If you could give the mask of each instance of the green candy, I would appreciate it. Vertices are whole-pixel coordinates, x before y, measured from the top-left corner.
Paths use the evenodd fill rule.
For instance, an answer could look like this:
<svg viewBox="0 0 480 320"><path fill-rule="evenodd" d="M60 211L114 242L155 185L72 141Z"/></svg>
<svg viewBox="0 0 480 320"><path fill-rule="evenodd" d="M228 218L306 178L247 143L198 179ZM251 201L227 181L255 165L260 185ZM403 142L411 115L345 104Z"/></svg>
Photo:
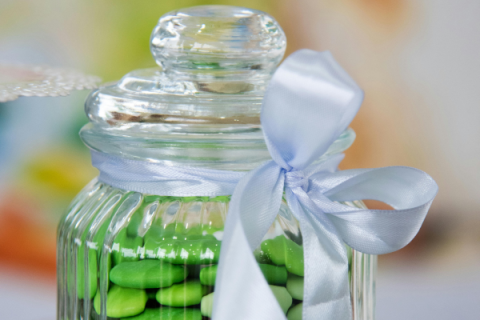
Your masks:
<svg viewBox="0 0 480 320"><path fill-rule="evenodd" d="M184 224L172 223L165 226L161 222L161 220L156 221L158 222L152 225L146 233L145 236L146 241L151 240L158 242L167 239L171 239L184 240L191 239L189 240L207 238L215 239L216 238L203 232L206 230L203 230L204 226L198 225L192 227L186 228Z"/></svg>
<svg viewBox="0 0 480 320"><path fill-rule="evenodd" d="M126 234L130 237L134 237L138 236L138 231L143 219L144 211L146 207L147 203L144 202L130 218L128 225L126 228Z"/></svg>
<svg viewBox="0 0 480 320"><path fill-rule="evenodd" d="M123 262L132 261L138 261L140 257L140 253L142 249L143 245L143 238L139 237L131 237L127 235L127 230L123 228L116 237L113 244L112 249L112 253L114 265L117 265Z"/></svg>
<svg viewBox="0 0 480 320"><path fill-rule="evenodd" d="M203 297L201 301L201 313L202 315L210 318L212 317L213 307L214 294L213 292Z"/></svg>
<svg viewBox="0 0 480 320"><path fill-rule="evenodd" d="M200 270L200 282L204 285L213 286L215 283L216 279L216 275L218 267L217 265L213 265L215 266L206 267Z"/></svg>
<svg viewBox="0 0 480 320"><path fill-rule="evenodd" d="M108 226L110 222L109 220L104 222L94 236L91 242L89 242L86 246L88 230L84 232L81 237L81 245L77 248L76 259L76 271L77 293L78 298L82 299L85 298L85 247L88 251L88 270L89 292L86 297L90 299L95 296L97 289L97 270L100 253ZM68 286L70 291L75 280L74 273L70 272L68 274ZM69 269L72 267L69 264Z"/></svg>
<svg viewBox="0 0 480 320"><path fill-rule="evenodd" d="M286 268L281 266L276 266L265 264L258 264L266 280L269 284L280 285L284 285L287 281L288 274ZM215 284L217 269L217 265L212 266L203 268L200 272L200 280L202 284L212 286Z"/></svg>
<svg viewBox="0 0 480 320"><path fill-rule="evenodd" d="M288 239L282 235L272 239L266 240L262 242L261 246L261 250L264 251L274 264L279 265L284 265L289 272L300 276L304 276L304 266L303 247Z"/></svg>
<svg viewBox="0 0 480 320"><path fill-rule="evenodd" d="M258 263L265 264L272 264L272 262L265 252L264 252L258 248L253 252L253 253Z"/></svg>
<svg viewBox="0 0 480 320"><path fill-rule="evenodd" d="M176 264L186 264L190 265L197 264L207 264L216 263L219 261L221 241L202 236L200 239L195 239L192 235L185 240L162 238L157 241L151 238L147 239L145 245L146 257L160 259L164 261Z"/></svg>
<svg viewBox="0 0 480 320"><path fill-rule="evenodd" d="M287 281L286 287L288 291L294 299L301 300L303 300L304 290L304 278L296 275L290 274Z"/></svg>
<svg viewBox="0 0 480 320"><path fill-rule="evenodd" d="M275 286L271 285L269 286L277 300L281 308L285 314L292 304L292 298L285 287Z"/></svg>
<svg viewBox="0 0 480 320"><path fill-rule="evenodd" d="M177 266L157 260L139 260L141 261L129 262L123 262L113 268L110 272L110 280L114 283L123 287L144 289L168 287L175 283L182 281L185 279L188 273L186 269L182 266Z"/></svg>
<svg viewBox="0 0 480 320"><path fill-rule="evenodd" d="M293 307L288 311L287 318L289 320L302 320L303 304L304 303L299 303Z"/></svg>
<svg viewBox="0 0 480 320"><path fill-rule="evenodd" d="M187 203L192 202L198 202L202 200L202 199L203 197L190 196L188 197L180 197L179 200L181 202ZM207 200L205 199L203 199L203 200Z"/></svg>
<svg viewBox="0 0 480 320"><path fill-rule="evenodd" d="M145 235L145 245L150 247L150 249L155 249L155 243L165 240L176 239L176 235L180 235L186 233L185 226L182 224L173 223L166 226L163 225L162 220L158 219L152 224L148 230ZM190 234L198 234L193 230L188 230Z"/></svg>
<svg viewBox="0 0 480 320"><path fill-rule="evenodd" d="M85 296L85 263L84 259L85 247L83 244L77 249L77 265L76 269L77 277L76 279L77 283L77 295L79 299L83 299ZM96 251L88 248L88 271L89 291L88 298L90 299L94 297L96 293L97 289L97 255Z"/></svg>
<svg viewBox="0 0 480 320"><path fill-rule="evenodd" d="M231 198L231 196L216 196L218 197L211 198L210 202L211 201L214 202L218 202L229 203Z"/></svg>
<svg viewBox="0 0 480 320"><path fill-rule="evenodd" d="M144 311L146 303L148 299L146 292L144 290L128 288L124 288L119 286L113 285L107 295L107 317L120 318L134 316ZM94 301L94 308L99 315L101 311L101 302L100 295L97 291Z"/></svg>
<svg viewBox="0 0 480 320"><path fill-rule="evenodd" d="M138 208L134 214L130 217L128 225L126 229L127 235L131 237L135 237L139 235L138 233L144 217L145 213L154 202L158 204L165 200L164 197L153 195L145 195L142 204Z"/></svg>
<svg viewBox="0 0 480 320"><path fill-rule="evenodd" d="M148 308L142 313L138 315L131 317L121 319L123 320L201 320L202 316L200 310L196 309L182 308L160 307L162 308Z"/></svg>
<svg viewBox="0 0 480 320"><path fill-rule="evenodd" d="M159 290L156 296L157 300L160 304L175 307L181 307L195 305L200 303L202 298L208 291L207 287L202 286L199 281L189 281L179 284L172 285L171 287L162 289Z"/></svg>
<svg viewBox="0 0 480 320"><path fill-rule="evenodd" d="M200 241L205 240L216 240L216 238L212 235L208 234L204 235L198 234L174 234L172 240L180 241L189 240L196 240Z"/></svg>
<svg viewBox="0 0 480 320"><path fill-rule="evenodd" d="M145 234L145 249L148 256L158 249L158 245L164 241L171 241L178 240L176 241L189 240L217 240L214 236L210 234L203 234L205 233L201 226L197 226L186 229L184 225L180 224L170 224L166 226L163 225L153 224Z"/></svg>
<svg viewBox="0 0 480 320"><path fill-rule="evenodd" d="M97 252L97 258L100 258L102 251L105 238L111 219L106 219L108 220L104 221L98 230L95 234L92 241L91 246L96 248Z"/></svg>
<svg viewBox="0 0 480 320"><path fill-rule="evenodd" d="M259 264L259 266L265 278L269 284L278 285L284 285L287 281L288 274L286 268L282 266L275 266L267 264Z"/></svg>

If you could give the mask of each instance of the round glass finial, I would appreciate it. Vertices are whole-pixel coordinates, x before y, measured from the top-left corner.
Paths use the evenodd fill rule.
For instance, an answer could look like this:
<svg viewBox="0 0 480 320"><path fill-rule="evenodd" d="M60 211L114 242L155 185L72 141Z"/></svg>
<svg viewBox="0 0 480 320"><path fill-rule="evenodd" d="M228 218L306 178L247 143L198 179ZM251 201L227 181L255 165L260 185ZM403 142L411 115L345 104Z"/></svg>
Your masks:
<svg viewBox="0 0 480 320"><path fill-rule="evenodd" d="M157 62L161 66L167 71L172 69L179 70L199 70L203 69L228 70L273 70L281 60L284 54L286 46L286 38L284 32L274 18L263 12L256 10L239 7L214 5L187 8L168 13L161 17L151 36L151 51Z"/></svg>

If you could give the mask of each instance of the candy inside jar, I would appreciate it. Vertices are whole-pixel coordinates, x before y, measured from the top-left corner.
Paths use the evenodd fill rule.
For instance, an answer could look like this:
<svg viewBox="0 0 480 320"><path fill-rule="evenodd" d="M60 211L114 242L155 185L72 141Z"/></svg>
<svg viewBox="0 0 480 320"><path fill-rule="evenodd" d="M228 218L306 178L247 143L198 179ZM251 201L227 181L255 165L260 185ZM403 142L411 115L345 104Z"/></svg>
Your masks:
<svg viewBox="0 0 480 320"><path fill-rule="evenodd" d="M140 196L130 193L115 193L105 197L106 186L97 182L82 192L80 201L84 203L104 197L104 201L96 207L96 216L90 216L90 222L82 236L82 245L76 246L77 254L70 260L76 260L77 278L70 273L68 294L75 295L72 291L76 285L76 297L85 309L87 305L93 317L98 318L101 313L101 285L97 288L97 280L101 280L103 271L108 279L106 301L106 315L111 318L139 317L131 319L200 319L204 316L211 317L215 281L224 221L228 210L229 197L183 197ZM254 253L261 270L285 313L293 314L288 319L297 319L293 315L303 299L303 279L304 267L301 237L296 220L289 213L287 207L283 204L282 211L259 248ZM135 206L128 211L128 216L122 216L122 205L133 201ZM109 232L109 227L118 224L118 220L127 220L118 232ZM104 271L97 265L106 264Z"/></svg>
<svg viewBox="0 0 480 320"><path fill-rule="evenodd" d="M263 95L271 76L284 54L286 43L284 32L273 18L260 11L228 6L202 6L177 11L164 15L152 33L151 50L160 68L138 70L128 74L116 84L93 91L86 101L86 109L90 122L81 131L82 138L94 155L121 156L135 162L160 163L168 167L182 166L245 172L270 159L263 136L259 118ZM147 192L150 181L140 183L129 191L109 183L108 175L101 175L98 180L92 181L75 199L58 230L58 319L129 319L134 320L173 319L203 319L212 317L216 278L224 227L230 200L230 194L218 196L170 196L168 186L178 189L181 181L169 180L161 196ZM254 254L262 272L281 308L289 320L302 319L302 304L304 292L304 255L299 225L284 201L277 217ZM355 252L347 247L352 304L355 319L372 319L373 305L375 257ZM348 128L318 161L349 148L355 137L354 132ZM361 202L351 202L350 206L362 206Z"/></svg>

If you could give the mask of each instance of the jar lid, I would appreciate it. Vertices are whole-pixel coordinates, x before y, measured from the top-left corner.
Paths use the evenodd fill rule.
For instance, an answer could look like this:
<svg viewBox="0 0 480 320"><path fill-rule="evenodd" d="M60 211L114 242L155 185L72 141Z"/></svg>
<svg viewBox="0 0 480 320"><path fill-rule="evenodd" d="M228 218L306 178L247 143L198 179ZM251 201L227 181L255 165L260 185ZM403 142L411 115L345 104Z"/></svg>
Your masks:
<svg viewBox="0 0 480 320"><path fill-rule="evenodd" d="M103 126L119 128L123 126L140 131L165 131L165 124L184 124L197 125L230 124L259 125L259 117L262 100L267 83L276 67L283 57L286 46L286 37L278 23L269 15L260 11L238 7L214 5L194 7L171 12L161 17L151 36L150 50L160 68L147 69L134 71L124 76L118 83L98 89L89 96L86 103L86 111L91 121Z"/></svg>
<svg viewBox="0 0 480 320"><path fill-rule="evenodd" d="M99 88L91 93L87 99L85 107L90 123L83 128L80 134L84 142L92 149L135 159L146 159L170 165L196 166L232 170L250 170L267 160L271 159L266 146L260 124L260 114L264 93L275 68L283 58L286 46L285 34L275 19L263 12L239 7L211 5L194 7L171 12L161 17L152 34L150 48L159 67L134 71L126 75L117 83ZM331 154L344 150L353 142L354 134L352 130L348 130L338 139L327 153Z"/></svg>

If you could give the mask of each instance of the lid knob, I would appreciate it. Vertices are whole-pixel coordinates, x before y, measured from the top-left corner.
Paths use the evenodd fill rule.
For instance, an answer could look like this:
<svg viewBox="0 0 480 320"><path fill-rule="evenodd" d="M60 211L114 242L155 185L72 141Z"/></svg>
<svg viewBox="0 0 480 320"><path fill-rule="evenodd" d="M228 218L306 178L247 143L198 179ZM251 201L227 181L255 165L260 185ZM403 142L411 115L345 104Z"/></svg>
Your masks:
<svg viewBox="0 0 480 320"><path fill-rule="evenodd" d="M276 21L266 13L256 10L231 6L210 5L187 8L168 13L161 17L151 36L151 51L156 61L165 71L174 70L180 71L214 69L220 71L260 70L271 71L278 65L284 54L286 46L286 38L284 32Z"/></svg>

